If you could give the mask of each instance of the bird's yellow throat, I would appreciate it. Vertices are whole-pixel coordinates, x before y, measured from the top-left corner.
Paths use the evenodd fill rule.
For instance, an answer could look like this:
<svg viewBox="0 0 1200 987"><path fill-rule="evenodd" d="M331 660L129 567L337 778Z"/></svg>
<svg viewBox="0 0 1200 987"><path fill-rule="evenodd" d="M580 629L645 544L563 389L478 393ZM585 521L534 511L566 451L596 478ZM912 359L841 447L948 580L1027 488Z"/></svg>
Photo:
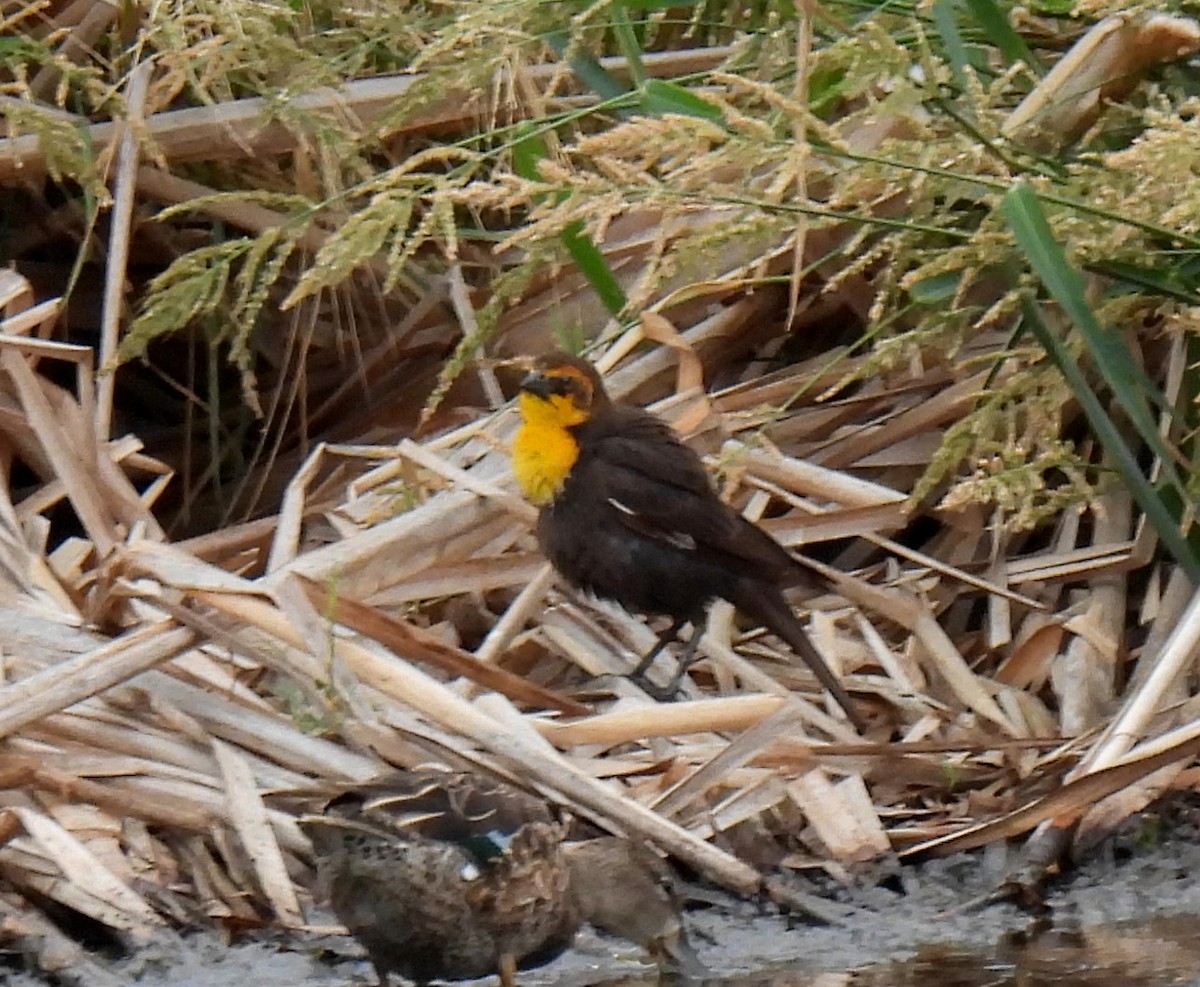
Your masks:
<svg viewBox="0 0 1200 987"><path fill-rule="evenodd" d="M543 397L522 391L517 403L524 421L513 443L513 470L526 498L538 506L545 506L556 499L579 455L579 447L569 428L585 421L587 416L568 397L558 396Z"/></svg>

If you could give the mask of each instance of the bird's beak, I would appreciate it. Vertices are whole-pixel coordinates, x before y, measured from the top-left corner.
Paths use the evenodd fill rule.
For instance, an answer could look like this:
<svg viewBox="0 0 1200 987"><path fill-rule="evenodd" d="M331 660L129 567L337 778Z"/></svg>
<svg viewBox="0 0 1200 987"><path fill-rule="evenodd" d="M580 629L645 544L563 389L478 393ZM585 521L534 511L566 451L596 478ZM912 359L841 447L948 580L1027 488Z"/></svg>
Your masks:
<svg viewBox="0 0 1200 987"><path fill-rule="evenodd" d="M520 390L542 398L547 399L554 393L554 382L547 376L537 371L532 371L522 379L519 386Z"/></svg>
<svg viewBox="0 0 1200 987"><path fill-rule="evenodd" d="M685 980L699 980L709 976L709 971L699 959L688 941L681 924L669 932L653 940L648 950L664 972Z"/></svg>

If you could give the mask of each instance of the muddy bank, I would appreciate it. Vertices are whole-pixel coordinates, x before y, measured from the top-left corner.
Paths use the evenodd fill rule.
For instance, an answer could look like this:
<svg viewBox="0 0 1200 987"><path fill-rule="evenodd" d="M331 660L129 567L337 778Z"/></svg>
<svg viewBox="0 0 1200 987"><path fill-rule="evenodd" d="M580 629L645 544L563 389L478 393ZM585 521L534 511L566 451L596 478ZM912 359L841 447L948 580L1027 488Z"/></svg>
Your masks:
<svg viewBox="0 0 1200 987"><path fill-rule="evenodd" d="M796 983L797 975L844 971L925 955L973 955L985 966L988 957L1019 950L1029 937L1131 923L1154 929L1155 954L1176 954L1180 971L1200 946L1184 934L1200 925L1200 839L1196 833L1200 809L1189 805L1135 819L1076 869L1047 888L1047 911L1036 916L1009 903L970 908L1019 862L1017 852L1001 847L914 866L887 865L859 873L848 887L824 877L808 885L837 924L819 925L723 895L688 910L688 923L698 954L716 979L752 979L772 970L789 969L788 983ZM353 940L338 936L269 934L228 946L209 933L167 937L119 959L96 954L97 968L74 971L63 983L197 987L329 987L373 982L373 974ZM522 985L573 985L653 976L633 947L586 932L572 951L549 966L521 975ZM17 987L46 987L47 978L19 972L18 957L0 958L0 982ZM1125 983L1142 983L1125 973ZM960 975L954 983L974 982Z"/></svg>

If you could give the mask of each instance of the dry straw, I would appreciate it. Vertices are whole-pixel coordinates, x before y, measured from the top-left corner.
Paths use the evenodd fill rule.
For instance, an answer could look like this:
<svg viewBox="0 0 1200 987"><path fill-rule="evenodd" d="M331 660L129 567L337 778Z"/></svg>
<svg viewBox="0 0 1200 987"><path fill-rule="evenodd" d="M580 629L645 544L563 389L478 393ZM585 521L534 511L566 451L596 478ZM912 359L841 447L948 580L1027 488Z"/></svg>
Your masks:
<svg viewBox="0 0 1200 987"><path fill-rule="evenodd" d="M728 241L722 278L643 280L672 224L715 236L736 214L726 207L668 216L652 206L613 217L610 262L645 293L650 317L598 355L615 394L650 399L706 452L723 494L788 544L822 555L832 591L809 604L813 639L875 726L861 738L774 640L740 632L718 607L677 703L660 703L623 676L654 636L644 622L569 593L555 583L529 535L533 511L514 493L505 450L516 423L510 408L436 420L420 441L323 444L289 469L276 515L172 543L154 515L172 471L143 451L136 436L110 439L114 392L88 348L53 341L58 302L38 300L20 275L0 269L0 458L8 469L18 459L37 475L27 490L0 489L0 780L2 921L48 970L84 962L29 902L49 898L134 939L183 916L302 925L309 892L309 848L294 820L323 789L436 759L502 773L612 831L647 839L725 889L795 901L793 890L763 873L972 846L1034 830L1104 829L1171 783L1197 750L1194 704L1179 687L1200 627L1180 575L1157 568L1143 590L1150 643L1127 691L1112 690L1125 657L1118 642L1131 573L1151 560L1150 537L1123 496L1094 505L1086 532L1074 510L1052 520L1049 540L1032 549L970 499L939 501L913 487L988 384L1000 389L1021 361L1013 354L991 378L979 370L1009 350L1008 333L981 323L956 366L920 350L892 362L836 351L769 375L751 369L711 396L696 387L702 368L744 366L782 302L797 332L820 325L833 305L869 314L870 284L852 265L810 296L797 275L860 234L852 224L774 230L776 240L741 253ZM89 127L93 149L117 149L113 187L196 208L253 233L277 229L285 216L264 205L224 201L167 171L174 162L290 151L295 130L260 124L262 105L247 99ZM561 270L502 317L503 345L518 353L545 345L555 320L593 304L583 280ZM475 309L459 267L399 325L397 348L418 335L436 350L471 330ZM307 108L373 119L413 83L402 76L305 96ZM111 228L103 358L114 353L130 226L118 220ZM47 165L36 137L0 140L0 181ZM708 49L646 58L645 71L667 77L716 66L728 52ZM406 123L408 134L455 127L478 110L459 94ZM570 107L550 68L529 73L527 98ZM51 538L51 516L67 504L79 530ZM881 131L837 135L863 152L886 139ZM321 251L331 232L314 224L302 244ZM138 163L137 140L154 142L157 166ZM772 276L788 282L787 292L744 288ZM86 19L71 34L80 44L104 27ZM466 625L483 613L489 623L462 647ZM390 349L364 354L364 368L385 367ZM650 677L666 682L673 659L661 655ZM1098 592L1077 598L1062 587L1087 580ZM902 204L894 193L875 201L882 215ZM1061 128L1088 124L1089 104ZM135 112L139 74L126 93Z"/></svg>

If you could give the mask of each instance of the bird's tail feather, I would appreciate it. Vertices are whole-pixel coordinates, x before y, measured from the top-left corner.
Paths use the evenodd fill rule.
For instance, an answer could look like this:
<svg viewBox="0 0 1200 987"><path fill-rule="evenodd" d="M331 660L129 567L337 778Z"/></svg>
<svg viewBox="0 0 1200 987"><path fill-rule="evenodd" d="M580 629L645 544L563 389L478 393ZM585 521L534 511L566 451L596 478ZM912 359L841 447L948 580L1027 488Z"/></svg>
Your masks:
<svg viewBox="0 0 1200 987"><path fill-rule="evenodd" d="M776 586L754 583L740 587L732 602L738 610L759 622L784 641L805 663L845 712L855 727L861 732L865 729L865 724L841 683L818 652L781 591Z"/></svg>

